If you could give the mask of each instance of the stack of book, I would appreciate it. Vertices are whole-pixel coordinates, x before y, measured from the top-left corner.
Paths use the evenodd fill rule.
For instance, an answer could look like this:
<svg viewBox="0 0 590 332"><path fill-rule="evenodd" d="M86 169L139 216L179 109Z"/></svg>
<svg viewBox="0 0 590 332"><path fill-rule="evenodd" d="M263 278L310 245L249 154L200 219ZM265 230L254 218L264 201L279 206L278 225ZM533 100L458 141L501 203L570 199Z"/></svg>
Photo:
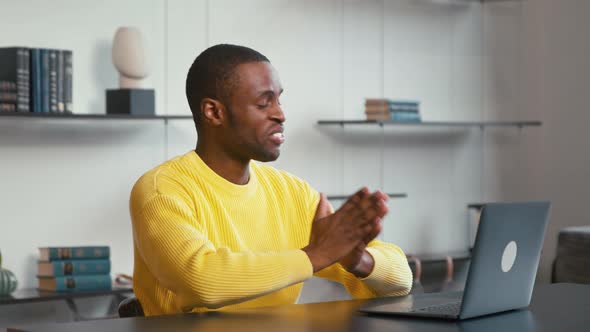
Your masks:
<svg viewBox="0 0 590 332"><path fill-rule="evenodd" d="M88 291L111 289L112 285L110 273L111 266L110 259L110 248L107 246L87 246L83 247L47 247L39 248L40 256L37 277L39 290L45 290L63 292Z"/></svg>
<svg viewBox="0 0 590 332"><path fill-rule="evenodd" d="M419 112L419 102L415 101L404 101L392 100L384 98L380 98L376 99L372 98L367 98L365 101L365 112L367 120L382 121L409 122L420 122L421 120Z"/></svg>
<svg viewBox="0 0 590 332"><path fill-rule="evenodd" d="M32 112L41 113L54 112L61 113L66 112L71 113L73 109L72 101L73 93L73 74L72 51L68 50L47 49L20 47L5 47L0 49L0 112Z"/></svg>

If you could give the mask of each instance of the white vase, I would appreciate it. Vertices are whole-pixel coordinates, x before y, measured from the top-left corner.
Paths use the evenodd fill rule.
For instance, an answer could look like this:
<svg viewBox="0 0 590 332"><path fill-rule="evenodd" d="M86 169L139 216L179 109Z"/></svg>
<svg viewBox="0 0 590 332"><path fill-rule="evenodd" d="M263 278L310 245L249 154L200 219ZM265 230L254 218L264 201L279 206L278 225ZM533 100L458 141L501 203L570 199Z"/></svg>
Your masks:
<svg viewBox="0 0 590 332"><path fill-rule="evenodd" d="M119 73L119 81L121 89L126 89L141 88L143 79L149 75L149 68L144 39L139 29L132 27L120 27L116 32L113 40L112 53L112 57L113 63Z"/></svg>

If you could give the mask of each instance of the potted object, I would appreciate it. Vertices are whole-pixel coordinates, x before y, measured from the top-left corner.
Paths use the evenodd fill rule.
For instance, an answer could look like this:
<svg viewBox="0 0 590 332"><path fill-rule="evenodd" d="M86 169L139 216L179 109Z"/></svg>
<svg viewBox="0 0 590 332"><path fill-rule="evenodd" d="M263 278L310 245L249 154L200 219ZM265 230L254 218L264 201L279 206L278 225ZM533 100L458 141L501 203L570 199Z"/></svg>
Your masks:
<svg viewBox="0 0 590 332"><path fill-rule="evenodd" d="M18 284L17 280L15 276L11 271L1 268L2 257L0 252L0 296L4 296L8 295L16 290Z"/></svg>

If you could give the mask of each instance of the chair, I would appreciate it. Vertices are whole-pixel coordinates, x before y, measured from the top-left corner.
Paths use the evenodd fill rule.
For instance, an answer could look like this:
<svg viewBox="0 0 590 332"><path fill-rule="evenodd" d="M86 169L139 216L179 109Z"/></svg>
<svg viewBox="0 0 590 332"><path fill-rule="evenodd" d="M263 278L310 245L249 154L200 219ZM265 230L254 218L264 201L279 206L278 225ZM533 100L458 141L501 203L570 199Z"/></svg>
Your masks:
<svg viewBox="0 0 590 332"><path fill-rule="evenodd" d="M411 294L415 294L439 292L463 290L463 283L455 279L455 268L454 259L448 255L441 257L435 256L434 258L426 256L421 259L416 255L407 255L408 262L413 271L413 285ZM442 276L438 267L442 261L445 266L444 279L440 280Z"/></svg>
<svg viewBox="0 0 590 332"><path fill-rule="evenodd" d="M138 299L134 296L126 299L121 302L118 307L118 311L119 317L123 318L132 317L144 317L144 312L142 306Z"/></svg>
<svg viewBox="0 0 590 332"><path fill-rule="evenodd" d="M558 235L557 252L553 265L552 282L562 282L590 284L590 269L587 268L590 264L590 226L579 226L577 227L568 227L561 229Z"/></svg>
<svg viewBox="0 0 590 332"><path fill-rule="evenodd" d="M409 263L414 266L413 277L413 283L412 287L411 294L419 294L424 293L424 289L421 283L422 265L421 260L416 256L412 255L408 255L407 258Z"/></svg>

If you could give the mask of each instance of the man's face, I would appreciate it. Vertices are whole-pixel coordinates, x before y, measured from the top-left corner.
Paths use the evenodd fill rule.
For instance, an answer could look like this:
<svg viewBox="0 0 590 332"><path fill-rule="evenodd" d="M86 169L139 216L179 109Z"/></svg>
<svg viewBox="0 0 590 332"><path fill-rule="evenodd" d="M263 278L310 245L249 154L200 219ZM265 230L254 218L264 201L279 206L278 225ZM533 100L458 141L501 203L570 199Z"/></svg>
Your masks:
<svg viewBox="0 0 590 332"><path fill-rule="evenodd" d="M228 120L225 126L224 135L225 146L234 155L243 160L248 160L252 159L264 162L276 160L280 153L280 145L284 142L283 129L283 124L285 117L280 105L279 98L283 90L276 71L269 62L253 62L239 65L235 70L237 81L225 106L228 114Z"/></svg>

